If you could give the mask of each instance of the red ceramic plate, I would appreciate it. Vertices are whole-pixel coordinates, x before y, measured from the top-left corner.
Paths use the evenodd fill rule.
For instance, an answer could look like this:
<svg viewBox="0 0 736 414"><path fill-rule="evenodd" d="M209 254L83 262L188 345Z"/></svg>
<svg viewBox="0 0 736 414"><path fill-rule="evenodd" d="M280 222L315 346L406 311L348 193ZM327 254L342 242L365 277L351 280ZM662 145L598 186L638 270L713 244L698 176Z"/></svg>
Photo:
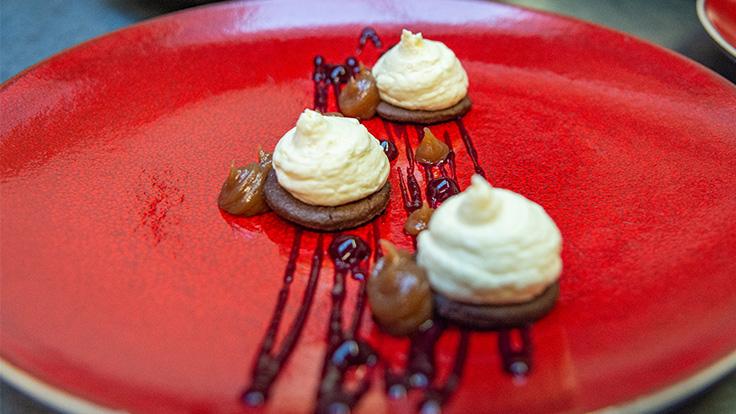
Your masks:
<svg viewBox="0 0 736 414"><path fill-rule="evenodd" d="M698 16L702 24L708 33L731 58L736 59L736 0L698 0L697 5Z"/></svg>
<svg viewBox="0 0 736 414"><path fill-rule="evenodd" d="M473 333L461 385L447 407L447 412L581 412L619 404L634 409L667 403L717 378L736 364L736 136L736 88L717 75L671 52L589 24L494 3L405 1L389 2L328 1L316 3L247 2L207 7L156 19L95 40L54 57L4 84L1 91L2 319L0 345L5 377L37 393L41 383L64 391L66 397L45 393L41 397L68 405L69 394L98 405L137 412L244 412L239 399L276 300L295 229L272 214L249 219L234 218L216 208L216 197L231 160L253 161L259 144L270 149L312 99L311 62L317 52L336 62L354 52L357 33L369 21L391 45L405 26L450 45L468 69L474 109L463 119L491 181L498 186L513 189L544 205L564 234L562 293L556 310L533 327L533 372L524 380L514 380L501 371L495 333ZM265 412L309 412L313 406L322 362L333 267L326 262L301 340L275 387ZM356 412L413 411L415 400L388 400L378 371L373 386L357 407ZM286 322L299 305L317 235L305 233ZM386 215L379 220L380 236L410 247L401 229L406 214L396 193ZM407 342L383 337L366 317L361 333L385 357L401 363ZM473 168L455 123L435 127L435 134L447 132L457 152L459 183L466 186ZM441 371L449 369L458 335L451 331L439 342L437 361ZM366 124L377 136L386 136L384 124L375 119ZM403 140L397 166L406 165ZM416 133L410 128L410 145L416 144ZM354 232L368 236L373 226ZM356 285L349 281L350 303Z"/></svg>

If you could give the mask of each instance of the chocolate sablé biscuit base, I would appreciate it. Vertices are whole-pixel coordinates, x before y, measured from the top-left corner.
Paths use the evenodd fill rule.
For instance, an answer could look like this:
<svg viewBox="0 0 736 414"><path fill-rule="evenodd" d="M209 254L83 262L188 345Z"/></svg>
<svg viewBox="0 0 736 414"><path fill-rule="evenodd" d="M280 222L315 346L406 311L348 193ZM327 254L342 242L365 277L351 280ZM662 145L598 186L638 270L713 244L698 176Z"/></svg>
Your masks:
<svg viewBox="0 0 736 414"><path fill-rule="evenodd" d="M537 321L551 311L555 304L559 295L559 282L555 282L539 295L530 301L524 303L505 305L477 305L458 302L450 299L434 291L434 304L436 313L449 321L460 326L478 330L494 330L511 328L521 326Z"/></svg>
<svg viewBox="0 0 736 414"><path fill-rule="evenodd" d="M390 104L384 101L380 102L376 110L379 116L385 119L398 122L402 122L424 124L433 124L455 119L467 113L470 109L472 104L469 98L466 96L459 102L451 107L444 109L435 111L413 110L404 109Z"/></svg>
<svg viewBox="0 0 736 414"><path fill-rule="evenodd" d="M273 211L281 217L287 220L311 229L322 231L337 231L357 227L370 221L382 213L388 204L390 197L390 186L388 182L378 191L362 199L339 206L316 206L305 203L295 198L279 184L275 171L271 170L265 182L264 194L266 202Z"/></svg>

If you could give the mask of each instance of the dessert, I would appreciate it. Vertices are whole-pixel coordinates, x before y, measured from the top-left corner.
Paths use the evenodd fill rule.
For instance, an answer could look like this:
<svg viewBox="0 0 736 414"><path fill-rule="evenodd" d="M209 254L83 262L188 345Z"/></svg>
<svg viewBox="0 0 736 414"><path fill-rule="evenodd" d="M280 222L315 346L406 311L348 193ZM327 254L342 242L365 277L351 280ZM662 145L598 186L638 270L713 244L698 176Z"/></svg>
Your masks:
<svg viewBox="0 0 736 414"><path fill-rule="evenodd" d="M480 175L473 175L471 186L463 192L446 200L433 214L427 230L418 235L417 263L426 269L435 295L436 313L460 325L481 329L494 329L514 326L535 321L548 312L554 304L559 291L557 280L562 270L561 251L561 236L557 227L541 206L512 191L492 187Z"/></svg>
<svg viewBox="0 0 736 414"><path fill-rule="evenodd" d="M281 217L313 229L331 231L358 226L369 221L381 213L388 203L390 192L388 181L389 161L378 140L355 118L326 116L307 108L300 116L295 127L288 131L277 144L273 156L273 170L267 178L264 191L267 204Z"/></svg>
<svg viewBox="0 0 736 414"><path fill-rule="evenodd" d="M468 84L468 77L460 62L453 52L441 42L424 39L421 33L413 33L404 29L399 43L384 54L375 64L372 71L375 78L381 101L377 108L378 114L382 117L393 121L427 124L441 122L462 116L470 109L471 103L467 96Z"/></svg>
<svg viewBox="0 0 736 414"><path fill-rule="evenodd" d="M531 323L551 310L559 294L557 279L561 271L559 231L542 208L512 191L493 189L487 182L471 137L460 116L470 108L467 76L454 54L441 43L424 40L421 35L404 31L401 43L383 56L374 77L353 55L340 64L327 63L319 54L313 61L314 108L320 112L304 110L295 127L285 134L275 148L271 170L259 171L265 202L280 216L297 224L276 307L254 364L249 387L242 393L242 401L251 406L262 405L296 346L310 312L325 253L332 259L334 271L324 357L314 412L350 412L371 387L373 372L381 357L360 331L367 299L378 327L392 335L410 337L402 368L385 360L385 385L387 393L395 399L414 389L422 389L421 412L437 412L451 398L462 377L473 329L498 329L498 352L506 373L525 376L531 367ZM312 256L308 280L301 304L277 350L274 346L302 250L303 226L316 230L335 231L360 226L383 212L390 199L389 162L400 155L395 143L403 141L407 164L404 168L396 167L404 209L408 215L403 231L413 237L418 257L382 239L380 222L373 220L369 242L345 231L331 236L319 232ZM452 137L446 130L441 141L426 128L419 132L420 146L412 150L411 125L384 123L387 138L379 142L354 118L371 118L376 110L385 119L425 123L453 120L475 172L471 188L460 194ZM455 326L461 328L455 352L440 381L436 347L446 330ZM355 55L359 55L368 40L381 47L374 30L365 28ZM352 313L343 315L349 284L356 284ZM343 113L328 112L331 95ZM414 174L417 166L426 188L422 189ZM326 252L323 245L325 237L333 238ZM511 339L514 330L519 330L518 338ZM376 264L368 279L371 263Z"/></svg>
<svg viewBox="0 0 736 414"><path fill-rule="evenodd" d="M259 149L259 161L256 163L251 163L239 168L235 168L234 164L231 165L229 174L222 186L218 199L218 203L219 207L231 214L246 216L251 216L266 212L270 210L264 198L264 185L268 174L271 170L272 158L271 154Z"/></svg>
<svg viewBox="0 0 736 414"><path fill-rule="evenodd" d="M384 239L380 243L385 256L375 265L373 275L368 281L367 292L373 315L383 329L390 334L399 336L408 335L418 330L420 326L432 318L432 308L431 291L425 270L418 266L409 252L397 249L394 245Z"/></svg>

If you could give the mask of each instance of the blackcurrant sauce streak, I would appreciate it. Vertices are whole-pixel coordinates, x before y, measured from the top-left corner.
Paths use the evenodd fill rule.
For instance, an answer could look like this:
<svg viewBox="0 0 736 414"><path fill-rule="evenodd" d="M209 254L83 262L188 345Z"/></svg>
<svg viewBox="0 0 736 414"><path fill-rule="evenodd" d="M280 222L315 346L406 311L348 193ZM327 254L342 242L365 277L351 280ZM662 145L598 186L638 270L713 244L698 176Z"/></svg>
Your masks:
<svg viewBox="0 0 736 414"><path fill-rule="evenodd" d="M435 345L446 329L446 323L442 320L430 321L423 326L410 339L407 362L404 372L397 372L387 367L385 371L385 381L386 391L390 398L395 399L405 396L408 391L414 389L425 389L433 382L435 375Z"/></svg>
<svg viewBox="0 0 736 414"><path fill-rule="evenodd" d="M371 249L361 238L351 235L337 235L333 240L328 250L335 267L333 288L331 293L332 301L327 337L327 350L322 370L322 374L317 397L316 413L348 413L370 387L372 370L378 362L378 356L371 346L357 336L363 316L366 292L367 262L371 255ZM346 276L349 274L360 284L351 323L348 329L343 328L342 311L346 293ZM362 367L366 369L350 388L346 382L346 375L350 369L356 370Z"/></svg>
<svg viewBox="0 0 736 414"><path fill-rule="evenodd" d="M485 178L487 178L484 169L480 165L478 158L477 152L473 143L472 139L463 122L461 118L455 119L455 122L459 131L467 152L473 164L475 173L480 175Z"/></svg>
<svg viewBox="0 0 736 414"><path fill-rule="evenodd" d="M469 330L461 330L459 341L451 370L443 384L437 384L429 387L425 393L424 398L418 407L421 414L438 414L442 412L442 407L454 393L458 387L462 377L468 352L470 336Z"/></svg>
<svg viewBox="0 0 736 414"><path fill-rule="evenodd" d="M323 234L318 235L317 246L312 256L311 268L307 285L299 309L284 338L278 351L274 352L276 337L288 299L291 284L294 278L299 253L303 230L300 228L296 228L293 242L284 275L282 284L269 326L263 339L251 376L251 384L242 394L242 401L251 406L261 406L268 397L270 389L276 379L280 373L283 366L291 355L299 339L309 313L314 297L323 259Z"/></svg>
<svg viewBox="0 0 736 414"><path fill-rule="evenodd" d="M524 377L532 368L532 354L531 325L509 329L498 331L498 348L502 358L502 368L509 374L515 377ZM514 342L513 333L518 332L517 341Z"/></svg>
<svg viewBox="0 0 736 414"><path fill-rule="evenodd" d="M441 176L443 177L433 178L427 181L426 196L431 208L436 208L443 202L450 197L459 193L460 191L456 182L452 178Z"/></svg>
<svg viewBox="0 0 736 414"><path fill-rule="evenodd" d="M360 55L364 50L369 40L373 44L376 49L382 49L382 42L379 36L375 30L371 27L365 27L362 31L359 38L358 45L356 51L356 55Z"/></svg>
<svg viewBox="0 0 736 414"><path fill-rule="evenodd" d="M406 180L401 170L397 166L397 172L399 176L399 181L403 204L405 209L409 213L422 207L422 199L420 187L417 181L414 173L415 167L415 162L413 152L409 140L408 132L405 125L392 124L384 120L383 123L389 141L395 142L397 138L404 140L405 146L405 151L408 163L406 170Z"/></svg>
<svg viewBox="0 0 736 414"><path fill-rule="evenodd" d="M448 131L445 131L443 135L443 139L448 146L450 150L446 158L446 162L441 164L441 167L446 177L447 173L445 170L445 166L449 166L451 172L451 176L454 181L457 182L457 174L455 160L456 155L454 151L450 136Z"/></svg>
<svg viewBox="0 0 736 414"><path fill-rule="evenodd" d="M337 102L342 87L350 78L353 74L357 74L360 70L358 62L355 57L348 57L344 64L333 64L327 63L322 55L316 55L313 60L313 73L312 78L314 85L314 97L313 106L315 110L324 113L328 111L328 98L330 86L332 88L335 102Z"/></svg>

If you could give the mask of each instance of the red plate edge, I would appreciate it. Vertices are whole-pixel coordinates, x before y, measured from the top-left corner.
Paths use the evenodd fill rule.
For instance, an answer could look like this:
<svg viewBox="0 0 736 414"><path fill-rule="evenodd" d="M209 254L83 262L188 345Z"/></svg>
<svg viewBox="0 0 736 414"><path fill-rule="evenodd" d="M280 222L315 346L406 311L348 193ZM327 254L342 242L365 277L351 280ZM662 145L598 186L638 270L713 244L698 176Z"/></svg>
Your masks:
<svg viewBox="0 0 736 414"><path fill-rule="evenodd" d="M134 30L140 26L146 26L168 20L173 20L182 15L196 14L205 9L217 9L236 8L239 3L246 1L254 6L260 3L266 4L274 1L264 0L226 0L210 4L205 4L167 13L159 16L153 17L89 39L76 45L63 49L47 58L28 67L0 84L0 91L31 72L36 68L49 63L62 55L72 52L78 49L87 47L108 37L115 36L123 32ZM731 88L736 86L718 73L708 67L681 54L648 40L617 29L571 16L521 5L515 5L497 2L496 6L512 9L518 9L530 13L547 16L577 24L588 26L614 33L636 40L682 61L706 71ZM718 31L712 24L707 16L705 5L707 0L696 0L697 15L709 33L712 29L715 35L721 39L727 46L734 50L728 52L736 58L736 49L723 39ZM459 2L473 3L473 0L455 0ZM288 3L294 0L280 0L281 3ZM354 2L359 0L349 0Z"/></svg>
<svg viewBox="0 0 736 414"><path fill-rule="evenodd" d="M55 59L53 56L52 58L30 69L25 71L4 84L2 88L4 90L16 81L26 76L32 75L34 68L40 66L47 64ZM717 366L721 368L716 372L725 373L723 367L728 365L733 366L734 363L733 358L733 354L723 360L719 363L714 364L714 366L705 370L708 371ZM131 30L131 28L126 28L112 34L103 36L104 37L93 40L70 50L73 51L79 48L89 47L99 40L123 31ZM174 19L174 17L182 14L195 13L198 11L184 11L182 12L175 13L175 16L165 16L160 18L152 19L155 21L170 19ZM694 63L670 51L668 51L657 46L658 49L665 50L670 54L677 56L678 58L686 61L691 64ZM153 23L149 21L135 26L144 25L144 26ZM230 7L233 5L218 5L217 8L224 7ZM734 86L724 80L725 83L732 87ZM571 21L576 19L567 19ZM70 53L70 51L66 51L65 53ZM714 75L716 76L720 79L719 75ZM716 379L717 375L712 378Z"/></svg>
<svg viewBox="0 0 736 414"><path fill-rule="evenodd" d="M732 1L728 5L727 1L720 0L716 1L712 0L697 0L696 7L698 17L702 25L708 34L732 60L736 60L736 2ZM712 17L718 17L724 21L717 21ZM732 25L729 27L723 27L724 23ZM712 5L716 3L715 7Z"/></svg>
<svg viewBox="0 0 736 414"><path fill-rule="evenodd" d="M736 368L736 351L686 379L673 384L650 394L642 396L627 402L595 410L590 412L602 414L609 413L627 414L656 411L669 407L694 395L706 389L727 375ZM47 384L0 358L0 378L31 397L49 407L63 412L78 413L117 414L125 413L125 411L104 407L68 393L63 390Z"/></svg>

